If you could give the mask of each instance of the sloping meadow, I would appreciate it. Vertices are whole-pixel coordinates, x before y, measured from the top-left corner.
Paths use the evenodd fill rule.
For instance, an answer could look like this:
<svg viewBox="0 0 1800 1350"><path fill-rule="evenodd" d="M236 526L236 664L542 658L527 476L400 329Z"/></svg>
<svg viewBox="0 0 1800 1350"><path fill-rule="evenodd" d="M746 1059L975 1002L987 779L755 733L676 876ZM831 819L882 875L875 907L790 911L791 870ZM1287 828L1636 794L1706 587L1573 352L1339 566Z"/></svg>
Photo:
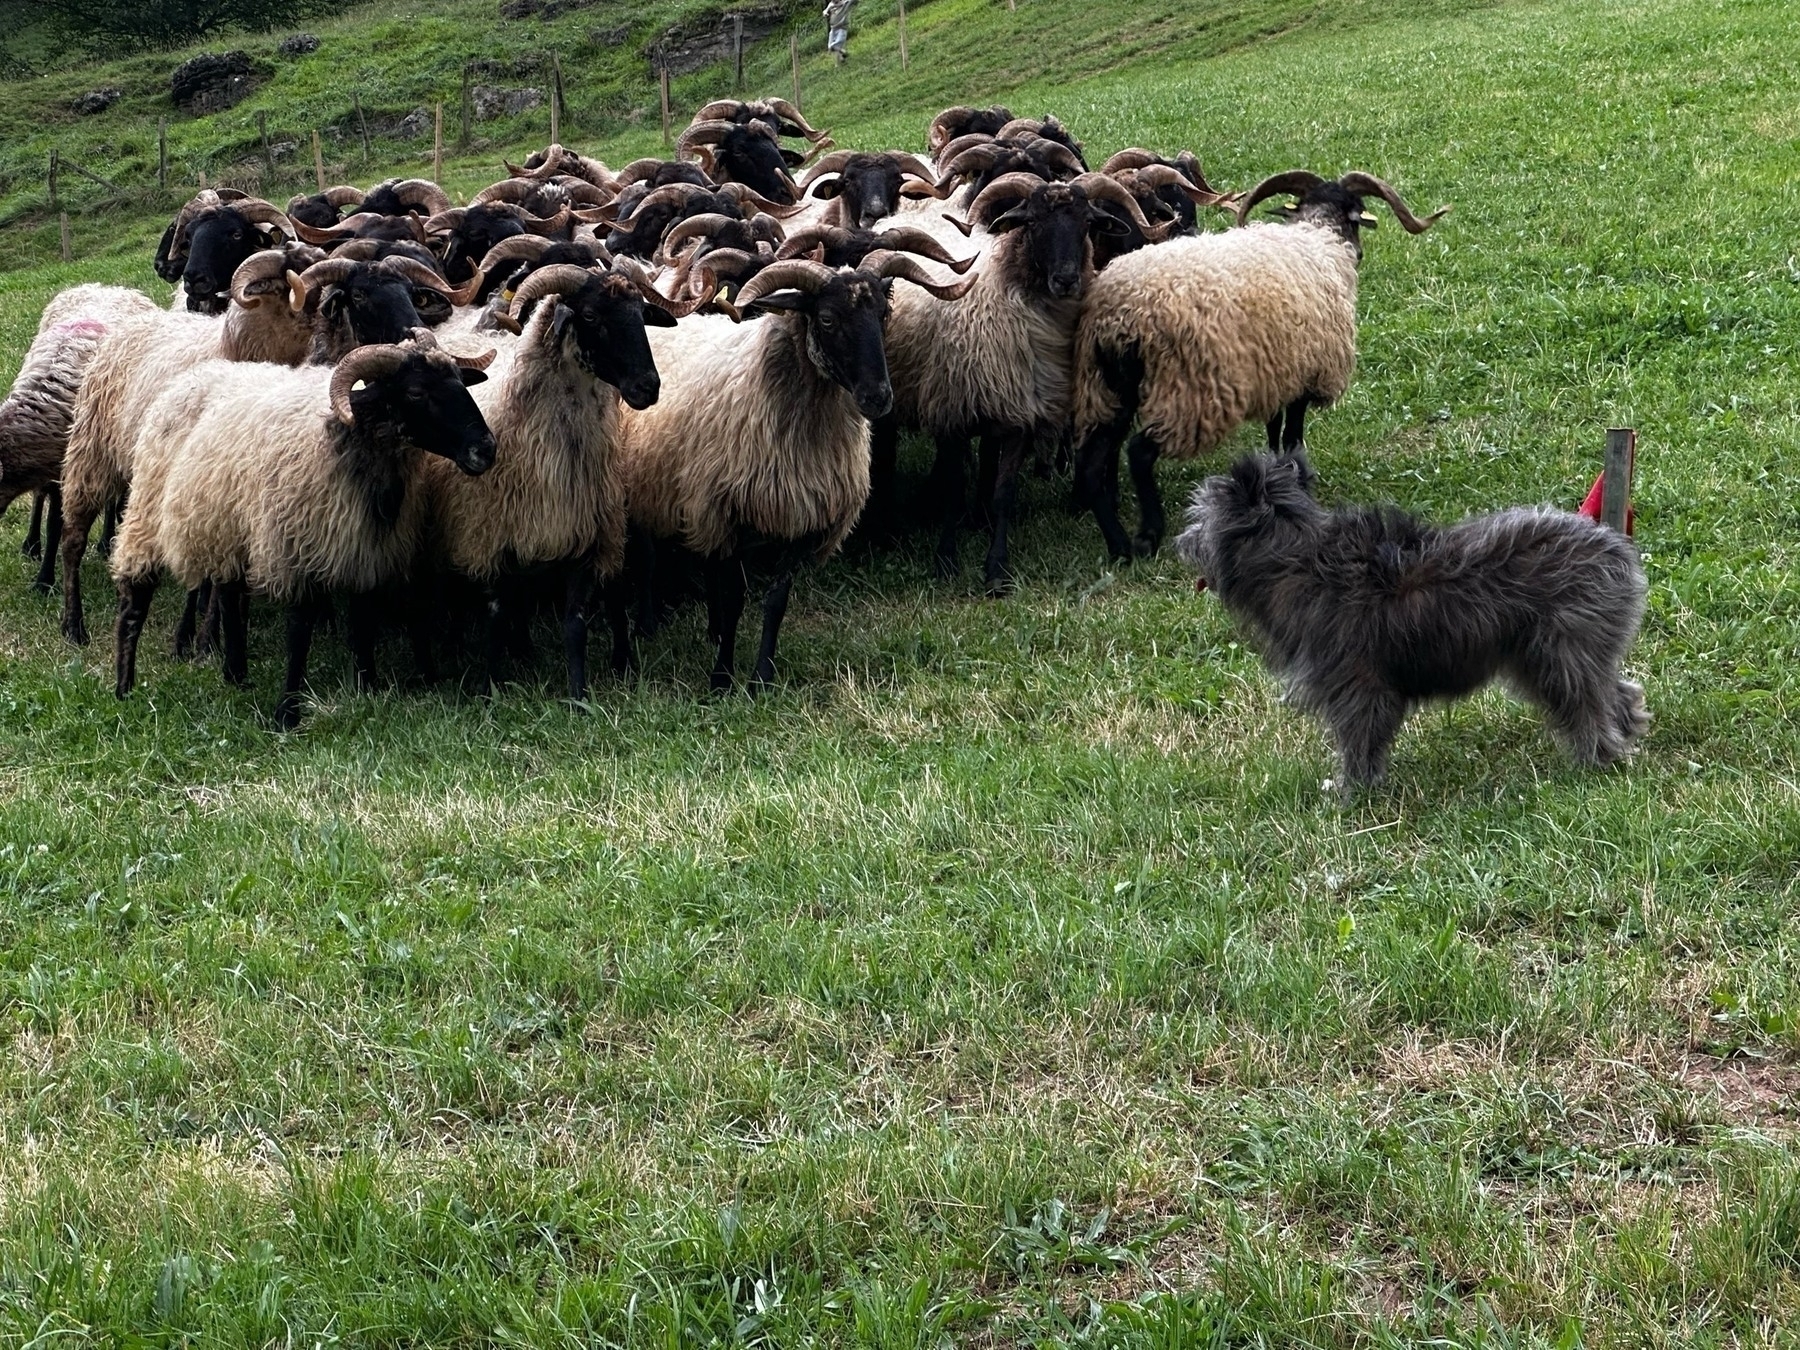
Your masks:
<svg viewBox="0 0 1800 1350"><path fill-rule="evenodd" d="M1172 557L1115 571L1059 481L1029 483L1010 599L930 580L929 539L847 555L797 586L778 691L759 701L704 696L705 643L691 611L646 647L643 678L563 706L552 662L487 703L444 688L354 696L336 641L323 642L305 729L269 729L280 618L256 611L249 692L147 652L138 695L112 700L106 641L72 654L17 554L22 511L0 533L0 1335L233 1344L1412 1344L1743 1344L1775 1339L1800 1313L1800 1074L1795 547L1796 57L1783 4L1562 2L1430 15L1366 4L1285 35L1145 53L1095 17L1120 56L1109 73L963 86L955 96L1063 117L1099 156L1128 144L1194 148L1222 187L1295 165L1386 176L1420 209L1456 204L1431 233L1376 232L1362 269L1361 371L1346 400L1307 428L1327 500L1391 499L1436 518L1584 494L1611 424L1640 431L1637 524L1652 600L1632 666L1658 719L1639 758L1610 774L1568 767L1532 711L1496 693L1415 717L1398 742L1390 786L1346 807L1324 788L1331 755ZM847 144L918 141L945 88L902 84L914 107L820 74L807 106ZM0 277L0 326L10 372L49 293L79 278L148 280L147 256ZM951 0L919 11L908 80L1003 79L929 27ZM898 66L891 24L863 25L850 69ZM1209 465L1164 466L1173 502Z"/></svg>

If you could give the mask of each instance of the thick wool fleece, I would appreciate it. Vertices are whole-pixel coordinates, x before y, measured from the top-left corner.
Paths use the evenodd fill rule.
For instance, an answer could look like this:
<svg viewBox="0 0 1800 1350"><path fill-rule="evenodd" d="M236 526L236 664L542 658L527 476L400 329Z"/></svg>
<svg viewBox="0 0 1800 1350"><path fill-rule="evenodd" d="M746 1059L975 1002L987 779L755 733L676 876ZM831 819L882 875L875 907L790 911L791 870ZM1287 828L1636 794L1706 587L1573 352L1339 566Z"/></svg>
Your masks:
<svg viewBox="0 0 1800 1350"><path fill-rule="evenodd" d="M664 385L662 399L647 410L624 409L621 457L631 521L656 537L674 539L704 556L731 554L744 528L780 540L822 534L821 559L835 552L856 522L869 493L869 427L849 393L820 373L806 351L806 319L776 314L736 325L723 316L701 315L683 320L677 329L650 329L652 352Z"/></svg>
<svg viewBox="0 0 1800 1350"><path fill-rule="evenodd" d="M1135 353L1143 363L1138 420L1165 457L1192 458L1220 445L1244 421L1265 422L1303 393L1320 405L1332 403L1346 390L1355 364L1357 265L1353 249L1335 232L1307 224L1256 224L1241 229L1176 239L1122 256L1097 275L1086 296L1075 344L1075 418L1077 442L1119 415L1120 404L1102 374L1103 358Z"/></svg>

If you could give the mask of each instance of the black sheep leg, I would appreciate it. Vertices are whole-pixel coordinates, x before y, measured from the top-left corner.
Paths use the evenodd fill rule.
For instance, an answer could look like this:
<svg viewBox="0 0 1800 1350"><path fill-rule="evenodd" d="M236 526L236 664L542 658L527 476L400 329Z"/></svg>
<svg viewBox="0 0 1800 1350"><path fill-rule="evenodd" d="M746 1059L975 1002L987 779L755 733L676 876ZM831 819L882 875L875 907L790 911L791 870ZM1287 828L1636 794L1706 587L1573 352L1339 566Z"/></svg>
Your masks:
<svg viewBox="0 0 1800 1350"><path fill-rule="evenodd" d="M376 598L373 592L360 592L347 597L347 635L353 663L354 688L360 693L372 693L376 680L376 650L379 625Z"/></svg>
<svg viewBox="0 0 1800 1350"><path fill-rule="evenodd" d="M506 606L511 597L503 577L498 577L482 588L483 693L491 696L499 683L503 672L506 652Z"/></svg>
<svg viewBox="0 0 1800 1350"><path fill-rule="evenodd" d="M62 511L62 495L60 484L52 484L39 496L45 501L44 516L44 536L41 546L41 559L38 571L32 583L33 589L47 595L54 587L56 567L63 526ZM34 516L37 510L38 497L34 497Z"/></svg>
<svg viewBox="0 0 1800 1350"><path fill-rule="evenodd" d="M127 698L135 683L136 659L138 644L158 582L155 574L141 581L121 580L118 584L119 608L115 638L115 694L118 699Z"/></svg>
<svg viewBox="0 0 1800 1350"><path fill-rule="evenodd" d="M1075 499L1092 510L1113 561L1129 561L1133 556L1132 545L1119 520L1119 452L1137 416L1144 367L1135 352L1113 353L1102 350L1099 354L1099 370L1108 387L1118 401L1119 409L1112 419L1092 429L1077 451L1075 462Z"/></svg>
<svg viewBox="0 0 1800 1350"><path fill-rule="evenodd" d="M286 627L286 669L283 690L275 711L276 725L283 730L293 730L300 720L301 690L305 683L310 646L314 630L321 616L323 602L313 597L301 597L288 605Z"/></svg>
<svg viewBox="0 0 1800 1350"><path fill-rule="evenodd" d="M820 535L811 535L791 542L783 551L778 563L776 576L765 595L763 605L763 626L752 686L753 692L763 690L772 683L775 673L774 659L781 625L785 617L795 574L808 558L816 553L821 541Z"/></svg>
<svg viewBox="0 0 1800 1350"><path fill-rule="evenodd" d="M1147 430L1140 429L1127 446L1126 454L1139 508L1139 525L1132 543L1137 557L1151 557L1157 552L1166 528L1166 519L1154 468L1160 456L1160 447Z"/></svg>
<svg viewBox="0 0 1800 1350"><path fill-rule="evenodd" d="M247 687L249 683L247 668L247 625L249 601L247 585L242 578L233 582L220 584L215 589L221 616L221 638L223 654L223 677L226 683L235 687Z"/></svg>
<svg viewBox="0 0 1800 1350"><path fill-rule="evenodd" d="M966 459L971 439L965 435L943 434L936 437L936 452L931 473L929 495L935 505L940 531L935 557L939 578L947 580L954 578L958 571L958 534L961 521L966 509L965 494Z"/></svg>
<svg viewBox="0 0 1800 1350"><path fill-rule="evenodd" d="M631 593L630 584L624 573L619 573L600 583L601 596L612 638L611 666L615 676L624 677L633 669L635 660L630 624Z"/></svg>
<svg viewBox="0 0 1800 1350"><path fill-rule="evenodd" d="M103 523L100 547L103 556L110 558L118 527L129 496L129 488L125 488L121 495L106 503L103 513Z"/></svg>
<svg viewBox="0 0 1800 1350"><path fill-rule="evenodd" d="M436 645L434 641L434 624L441 623L446 609L446 600L440 574L434 569L428 569L409 586L405 625L417 677L422 684L434 685L439 677L436 660Z"/></svg>
<svg viewBox="0 0 1800 1350"><path fill-rule="evenodd" d="M43 550L42 533L47 500L47 489L38 489L33 494L27 534L21 546L22 555L33 560L41 558Z"/></svg>
<svg viewBox="0 0 1800 1350"><path fill-rule="evenodd" d="M897 419L891 414L872 422L871 429L870 469L870 494L862 516L864 532L875 539L891 535L896 529L899 515L897 502L898 482L897 466L899 431Z"/></svg>
<svg viewBox="0 0 1800 1350"><path fill-rule="evenodd" d="M1019 479L1027 450L1027 436L1022 433L1008 433L997 455L996 475L991 498L992 535L985 567L985 579L989 595L998 596L1010 588L1013 579L1009 564L1008 533L1018 493Z"/></svg>
<svg viewBox="0 0 1800 1350"><path fill-rule="evenodd" d="M706 588L708 613L708 635L717 643L717 654L709 682L713 691L721 692L731 688L735 677L735 651L737 631L745 600L745 578L741 563L736 556L705 559Z"/></svg>
<svg viewBox="0 0 1800 1350"><path fill-rule="evenodd" d="M589 556L577 560L570 568L564 582L562 617L564 650L570 700L582 701L587 695L587 676L586 665L590 606L595 586L595 571L593 558Z"/></svg>
<svg viewBox="0 0 1800 1350"><path fill-rule="evenodd" d="M192 659L199 612L203 597L211 596L212 583L203 581L200 586L186 592L184 608L176 626L171 646L171 654L175 660L187 661Z"/></svg>
<svg viewBox="0 0 1800 1350"><path fill-rule="evenodd" d="M1280 451L1287 453L1293 453L1304 449L1304 422L1310 399L1303 395L1290 403L1285 410L1285 424L1281 436ZM1271 439L1271 450L1277 449Z"/></svg>
<svg viewBox="0 0 1800 1350"><path fill-rule="evenodd" d="M195 651L198 656L205 657L222 650L221 632L222 628L221 588L210 581L203 584L201 589L202 607L199 626L195 642Z"/></svg>

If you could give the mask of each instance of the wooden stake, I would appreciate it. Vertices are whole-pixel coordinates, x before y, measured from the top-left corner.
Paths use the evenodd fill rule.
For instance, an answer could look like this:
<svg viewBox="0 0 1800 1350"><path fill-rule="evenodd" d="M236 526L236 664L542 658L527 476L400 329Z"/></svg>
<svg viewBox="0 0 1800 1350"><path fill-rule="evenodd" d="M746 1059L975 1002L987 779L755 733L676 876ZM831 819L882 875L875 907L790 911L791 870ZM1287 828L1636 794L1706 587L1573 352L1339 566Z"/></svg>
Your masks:
<svg viewBox="0 0 1800 1350"><path fill-rule="evenodd" d="M167 121L165 117L159 119L159 166L158 171L159 189L167 190L168 181Z"/></svg>
<svg viewBox="0 0 1800 1350"><path fill-rule="evenodd" d="M49 151L48 162L48 193L49 205L52 210L58 209L59 205L58 180L59 172L59 151L53 148Z"/></svg>
<svg viewBox="0 0 1800 1350"><path fill-rule="evenodd" d="M322 148L319 134L316 128L312 133L312 145L314 154L316 183L320 193L324 192L326 187L325 173L322 156Z"/></svg>
<svg viewBox="0 0 1800 1350"><path fill-rule="evenodd" d="M434 104L434 138L433 181L441 185L443 174L443 113L442 102Z"/></svg>
<svg viewBox="0 0 1800 1350"><path fill-rule="evenodd" d="M797 109L803 111L801 80L801 72L798 39L797 33L790 36L790 50L792 70L792 101Z"/></svg>
<svg viewBox="0 0 1800 1350"><path fill-rule="evenodd" d="M266 111L259 111L257 115L260 137L263 149L266 167L269 179L273 181L275 174L275 168L267 130L267 118Z"/></svg>
<svg viewBox="0 0 1800 1350"><path fill-rule="evenodd" d="M743 56L743 18L741 13L733 13L734 92L742 92L744 85Z"/></svg>
<svg viewBox="0 0 1800 1350"><path fill-rule="evenodd" d="M365 116L361 105L358 91L353 89L352 94L354 107L358 118L364 155L365 166L371 157L370 139Z"/></svg>
<svg viewBox="0 0 1800 1350"><path fill-rule="evenodd" d="M898 15L898 35L900 59L903 71L909 69L909 59L907 35L907 14L905 0L899 0Z"/></svg>
<svg viewBox="0 0 1800 1350"><path fill-rule="evenodd" d="M560 121L566 110L564 102L563 82L559 55L553 52L551 56L552 68L551 132L550 137L552 143L561 144Z"/></svg>
<svg viewBox="0 0 1800 1350"><path fill-rule="evenodd" d="M671 143L671 101L670 78L667 66L662 64L659 72L663 141L666 149Z"/></svg>
<svg viewBox="0 0 1800 1350"><path fill-rule="evenodd" d="M1601 507L1601 522L1621 533L1627 532L1632 481L1634 475L1636 436L1635 429L1614 428L1608 430Z"/></svg>
<svg viewBox="0 0 1800 1350"><path fill-rule="evenodd" d="M69 219L67 213L61 213L59 218L60 230L61 260L66 263L73 261L71 234Z"/></svg>

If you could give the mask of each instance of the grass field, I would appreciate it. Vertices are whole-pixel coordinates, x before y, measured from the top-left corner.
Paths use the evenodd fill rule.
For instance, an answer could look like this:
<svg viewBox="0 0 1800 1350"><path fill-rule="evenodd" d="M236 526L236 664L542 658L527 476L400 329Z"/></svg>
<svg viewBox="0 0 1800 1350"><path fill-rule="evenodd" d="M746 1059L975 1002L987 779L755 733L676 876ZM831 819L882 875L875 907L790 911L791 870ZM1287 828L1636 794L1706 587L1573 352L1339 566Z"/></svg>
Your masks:
<svg viewBox="0 0 1800 1350"><path fill-rule="evenodd" d="M849 143L919 139L934 107L963 96L1063 115L1100 155L1129 143L1194 148L1226 186L1291 166L1375 171L1452 217L1420 239L1382 229L1363 267L1362 371L1346 400L1308 426L1329 499L1391 498L1438 517L1582 495L1611 423L1640 429L1639 533L1652 585L1634 666L1658 720L1641 757L1612 774L1564 765L1532 712L1496 694L1416 717L1397 746L1391 786L1346 808L1321 788L1331 757L1172 559L1115 572L1057 484L1031 483L1012 599L931 581L926 542L838 561L798 588L774 695L708 699L698 616L651 644L641 681L600 686L588 711L556 703L553 668L485 703L442 689L354 697L337 643L323 643L307 725L291 737L270 730L279 623L256 622L249 693L151 653L132 701L111 698L108 643L72 654L17 553L22 513L0 525L0 1345L1334 1345L1795 1345L1800 1324L1800 886L1800 605L1795 586L1800 51L1778 0L1325 5L1291 32L1250 5L1162 4L1164 28L1118 30L1104 5L1020 0L1053 31L1009 72L931 23L1013 23L1002 7L944 0L917 15L905 98L821 74L808 102ZM89 276L150 282L143 249L0 276L0 376L10 377L46 296ZM892 65L890 28L862 26L863 74ZM1203 465L1165 471L1172 500Z"/></svg>

